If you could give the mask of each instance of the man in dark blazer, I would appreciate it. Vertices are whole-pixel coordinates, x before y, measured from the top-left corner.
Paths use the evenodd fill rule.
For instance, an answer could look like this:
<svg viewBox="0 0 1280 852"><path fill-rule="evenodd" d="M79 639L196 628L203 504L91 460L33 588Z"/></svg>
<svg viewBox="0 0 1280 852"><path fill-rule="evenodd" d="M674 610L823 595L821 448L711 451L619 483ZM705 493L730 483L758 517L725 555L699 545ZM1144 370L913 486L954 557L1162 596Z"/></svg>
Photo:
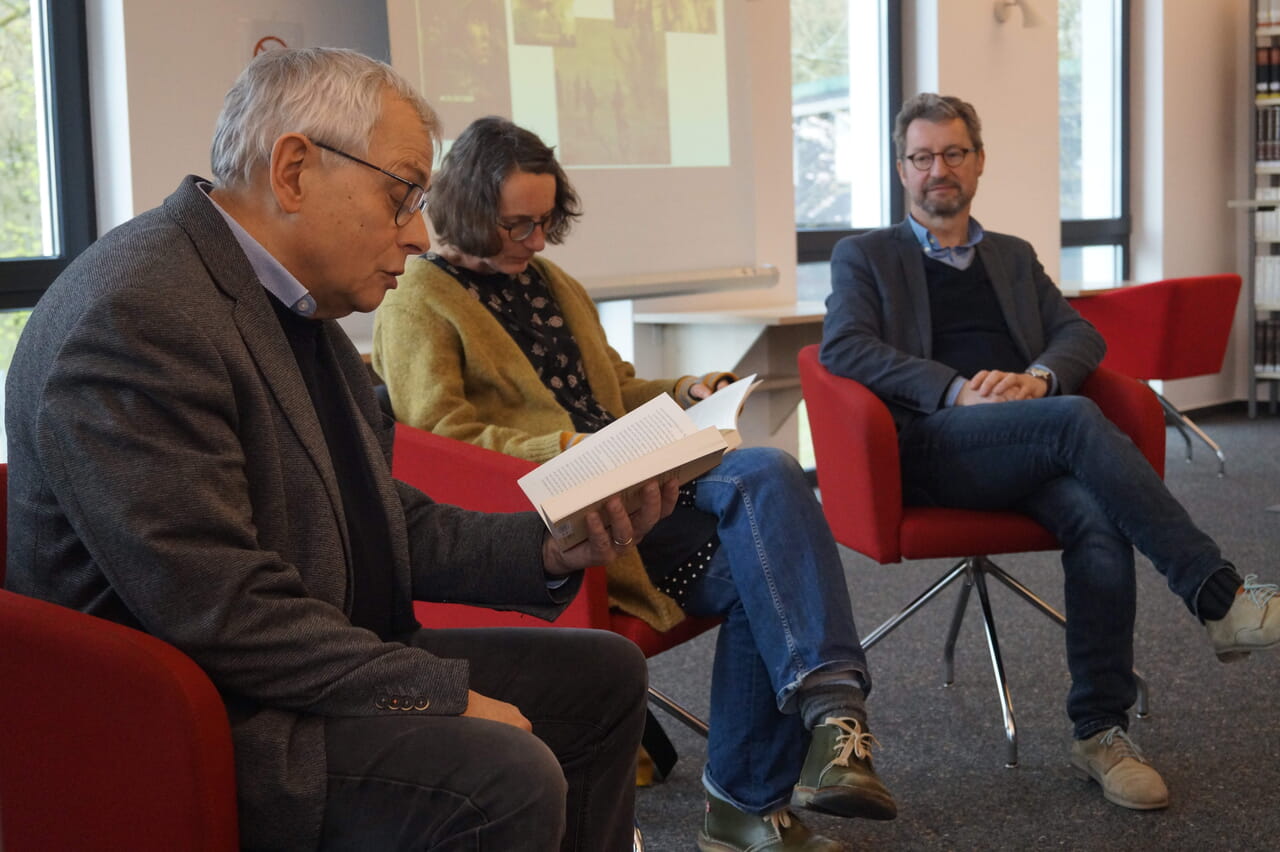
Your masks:
<svg viewBox="0 0 1280 852"><path fill-rule="evenodd" d="M334 318L376 307L409 256L429 247L422 211L439 127L430 107L390 67L346 50L271 51L251 63L226 97L213 145L213 183L189 176L163 204L107 234L68 267L35 307L8 375L9 503L8 587L143 630L179 647L205 670L225 699L234 739L243 846L267 849L432 849L630 849L633 824L634 762L644 718L645 662L631 642L603 631L433 631L419 629L410 606L415 598L478 602L553 618L577 592L582 567L608 561L673 507L676 489L648 485L643 508L630 517L616 499L607 505L611 531L593 514L588 542L566 551L553 544L536 514L482 515L439 504L390 477L391 424L380 413L364 364Z"/></svg>
<svg viewBox="0 0 1280 852"><path fill-rule="evenodd" d="M1052 531L1063 545L1067 617L1066 646L1072 681L1067 707L1074 729L1072 763L1100 784L1107 799L1128 808L1151 809L1167 806L1167 787L1125 733L1137 689L1132 671L1135 603L1134 546L1147 555L1205 627L1212 648L1224 662L1280 643L1280 599L1275 585L1241 578L1213 541L1197 528L1134 445L1076 390L1102 359L1106 347L1097 332L1071 308L1042 268L1030 244L1015 237L984 231L969 212L985 162L980 122L973 107L957 98L925 93L908 100L897 117L894 134L898 174L910 200L910 217L900 225L841 240L832 256L832 282L820 359L830 371L864 383L887 404L899 429L904 497L910 504L1023 511Z"/></svg>

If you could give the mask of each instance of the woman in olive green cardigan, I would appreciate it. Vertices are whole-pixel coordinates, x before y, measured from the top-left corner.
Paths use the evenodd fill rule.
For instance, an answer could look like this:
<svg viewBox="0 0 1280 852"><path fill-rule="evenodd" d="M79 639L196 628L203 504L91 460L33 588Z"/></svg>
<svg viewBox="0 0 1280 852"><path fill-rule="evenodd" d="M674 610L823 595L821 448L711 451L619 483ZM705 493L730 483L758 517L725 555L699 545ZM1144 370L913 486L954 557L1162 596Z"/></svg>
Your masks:
<svg viewBox="0 0 1280 852"><path fill-rule="evenodd" d="M842 845L813 835L788 809L791 803L839 815L889 819L897 807L871 766L864 700L871 683L853 619L839 553L811 489L794 458L774 448L734 449L715 468L682 488L677 508L608 568L612 603L664 630L689 613L723 616L713 668L708 758L703 780L708 800L698 844L702 849L836 850ZM577 212L577 198L553 154L536 136L500 118L477 120L458 137L434 180L429 206L439 251L414 260L379 310L375 325L374 366L386 382L397 418L411 425L536 461L543 461L658 394L668 392L685 405L717 388L724 375L646 382L609 346L590 297L576 281L537 254L549 243L561 242Z"/></svg>
<svg viewBox="0 0 1280 852"><path fill-rule="evenodd" d="M540 379L530 360L484 305L446 269L429 259L411 258L395 290L389 292L375 319L373 366L386 385L398 421L510 455L541 462L554 457L579 437L568 413ZM666 391L686 407L696 401L693 394L733 376L725 373L652 381L636 379L634 368L609 347L595 307L582 286L552 263L537 256L530 261L546 281L581 352L583 368L596 400L616 418ZM685 618L679 606L650 582L636 550L632 547L609 567L610 603L664 631Z"/></svg>

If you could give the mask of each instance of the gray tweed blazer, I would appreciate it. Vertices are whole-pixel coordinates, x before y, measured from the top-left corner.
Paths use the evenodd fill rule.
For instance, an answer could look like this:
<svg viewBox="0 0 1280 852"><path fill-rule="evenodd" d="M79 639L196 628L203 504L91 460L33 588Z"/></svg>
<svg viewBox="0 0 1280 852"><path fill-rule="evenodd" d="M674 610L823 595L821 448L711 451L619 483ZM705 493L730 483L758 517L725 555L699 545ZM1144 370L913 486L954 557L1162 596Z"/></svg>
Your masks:
<svg viewBox="0 0 1280 852"><path fill-rule="evenodd" d="M142 629L185 651L206 671L225 699L235 742L242 839L246 847L300 850L316 846L326 787L323 718L405 712L378 708L383 695L411 695L431 701L424 713L456 714L466 707L468 663L443 659L350 625L351 573L342 502L318 418L267 295L218 212L189 176L163 204L105 235L72 263L44 295L25 330L8 376L6 421L9 444L9 536L7 584L11 589ZM552 618L561 607L548 593L541 565L542 524L534 514L482 515L439 504L390 477L391 424L380 413L364 365L337 323L326 322L325 333L341 365L341 378L386 515L400 595L407 598L481 602ZM418 624L406 618L406 638Z"/></svg>

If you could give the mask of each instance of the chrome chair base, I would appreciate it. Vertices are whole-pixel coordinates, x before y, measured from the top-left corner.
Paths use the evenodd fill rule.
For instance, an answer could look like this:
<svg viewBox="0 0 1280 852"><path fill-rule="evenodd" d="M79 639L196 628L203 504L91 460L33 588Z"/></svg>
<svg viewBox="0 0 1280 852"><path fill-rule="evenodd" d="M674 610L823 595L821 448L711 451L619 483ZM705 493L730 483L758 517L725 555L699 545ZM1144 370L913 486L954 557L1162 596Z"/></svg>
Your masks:
<svg viewBox="0 0 1280 852"><path fill-rule="evenodd" d="M986 557L979 556L963 559L897 614L872 631L861 643L865 652L955 581L963 581L956 603L944 648L944 687L954 683L954 657L955 645L971 591L976 587L990 656L1002 712L1006 741L1006 767L1012 768L1018 765L1017 729L1012 700L1005 673L986 581L987 575L995 578L1052 621L1065 628L1066 620L1063 615ZM1145 679L1134 669L1137 686L1136 716L1145 719L1149 714L1149 697Z"/></svg>

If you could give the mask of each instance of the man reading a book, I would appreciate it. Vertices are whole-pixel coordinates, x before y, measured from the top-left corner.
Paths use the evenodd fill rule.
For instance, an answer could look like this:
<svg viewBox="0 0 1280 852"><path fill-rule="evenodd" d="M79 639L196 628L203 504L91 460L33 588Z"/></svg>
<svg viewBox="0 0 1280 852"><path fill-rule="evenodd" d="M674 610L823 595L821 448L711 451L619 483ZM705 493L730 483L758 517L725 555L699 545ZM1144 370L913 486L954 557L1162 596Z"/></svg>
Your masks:
<svg viewBox="0 0 1280 852"><path fill-rule="evenodd" d="M871 686L837 549L805 476L791 455L765 447L729 451L719 465L682 489L676 509L642 541L616 540L629 551L609 567L611 602L664 631L688 614L723 617L712 675L705 820L697 842L703 850L835 850L843 845L811 833L790 809L793 804L847 817L894 818L897 806L873 770L864 699ZM579 212L578 198L553 153L536 135L501 118L477 120L459 135L435 177L428 208L439 243L437 251L411 261L376 317L373 365L387 383L397 420L532 461L545 461L658 395L668 393L686 407L730 378L724 374L645 381L609 345L589 296L568 273L538 255L548 242L561 243Z"/></svg>
<svg viewBox="0 0 1280 852"><path fill-rule="evenodd" d="M1106 346L1094 328L1070 306L1044 272L1031 246L1016 237L985 231L969 213L986 158L975 108L957 98L925 93L908 100L898 115L894 133L898 174L911 200L909 219L896 226L841 240L832 256L832 281L821 358L828 370L866 384L885 401L898 426L904 498L913 504L1022 511L1052 531L1063 545L1067 660L1073 681L1066 706L1074 728L1071 763L1099 783L1108 801L1133 809L1162 809L1169 802L1165 783L1127 735L1128 709L1136 699L1133 652L1136 589L1134 547L1147 556L1206 629L1210 646L1224 662L1280 643L1280 604L1276 585L1241 577L1212 540L1198 529L1133 443L1107 420L1093 402L1074 393L1102 359Z"/></svg>
<svg viewBox="0 0 1280 852"><path fill-rule="evenodd" d="M162 204L100 238L57 278L31 314L8 373L9 511L8 588L146 631L179 648L202 667L225 700L234 748L242 848L284 850L630 850L633 842L635 757L645 717L646 664L632 642L605 632L554 630L422 630L414 617L413 598L496 603L551 619L573 598L585 567L608 561L623 550L594 515L585 544L563 551L534 512L486 515L443 505L391 478L392 428L379 409L365 365L335 318L376 308L408 256L426 250L429 236L421 214L439 132L435 114L392 68L348 50L271 50L252 61L227 94L212 143L213 181L189 175ZM606 509L614 535L640 540L677 499L651 482L641 509L629 516L615 500Z"/></svg>

